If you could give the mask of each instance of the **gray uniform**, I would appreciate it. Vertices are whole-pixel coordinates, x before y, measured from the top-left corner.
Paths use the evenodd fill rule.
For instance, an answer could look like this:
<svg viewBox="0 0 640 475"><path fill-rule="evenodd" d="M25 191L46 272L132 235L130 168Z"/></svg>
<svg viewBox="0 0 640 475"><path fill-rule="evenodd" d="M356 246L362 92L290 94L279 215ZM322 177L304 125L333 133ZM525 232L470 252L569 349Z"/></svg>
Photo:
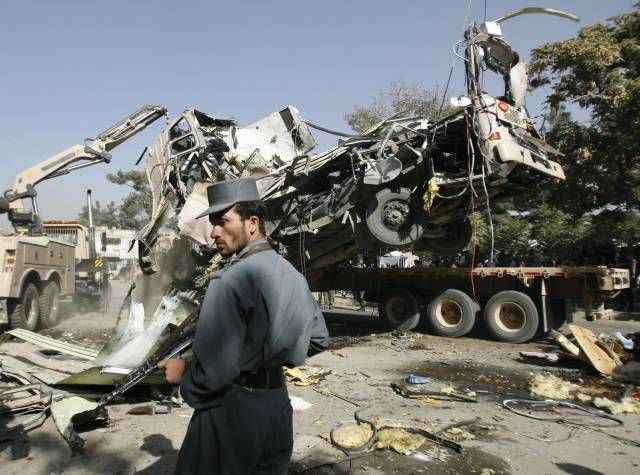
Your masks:
<svg viewBox="0 0 640 475"><path fill-rule="evenodd" d="M233 383L242 374L263 368L303 365L307 356L325 350L328 345L328 333L322 314L303 277L290 263L271 250L256 253L235 262L213 275L206 293L198 321L193 349L195 360L187 369L181 382L181 394L188 403L196 409L180 452L177 473L278 473L286 469L292 446L291 410L285 386L279 389L247 389ZM250 248L266 241L258 241L246 246L237 257L242 257Z"/></svg>

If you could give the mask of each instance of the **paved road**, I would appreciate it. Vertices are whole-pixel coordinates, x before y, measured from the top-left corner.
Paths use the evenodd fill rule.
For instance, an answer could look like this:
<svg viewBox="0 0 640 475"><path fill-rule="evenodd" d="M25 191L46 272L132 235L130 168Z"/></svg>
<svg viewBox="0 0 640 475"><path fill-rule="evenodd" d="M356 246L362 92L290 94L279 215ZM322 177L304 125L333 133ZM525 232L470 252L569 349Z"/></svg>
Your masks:
<svg viewBox="0 0 640 475"><path fill-rule="evenodd" d="M527 378L546 367L520 360L518 351L553 348L543 341L517 345L494 342L485 338L449 339L415 333L389 333L382 328L373 311L357 312L351 308L326 311L333 349L311 359L310 363L324 371L330 371L318 385L312 387L289 384L290 394L311 403L312 407L294 414L295 447L292 466L293 473L442 473L481 473L482 469L491 469L498 473L564 474L569 473L638 473L640 448L626 445L606 435L584 427L532 420L509 412L497 404L500 400L495 392L527 394ZM187 407L176 408L166 415L127 415L133 408L149 410L150 402L109 406L110 424L105 428L85 433L86 450L82 455L72 456L49 418L41 428L30 432L23 441L0 447L0 464L3 474L35 474L138 473L157 474L172 473L176 457L192 411ZM421 447L422 459L386 451L377 451L349 461L324 438L332 428L345 421L353 421L354 411L365 407L369 408L362 415L387 419L389 424L401 422L412 427L425 424L434 431L452 422L478 418L477 422L468 428L474 439L461 442L466 449L464 455L446 450L438 452L431 443ZM114 282L113 301L107 313L95 312L68 315L59 326L48 333L74 342L97 346L109 336L118 308L127 289L126 284ZM391 382L405 377L409 372L430 376L435 390L450 386L478 391L478 403L449 401L428 403L400 397L390 387ZM551 367L553 372L584 386L590 391L618 392L621 388L574 366L565 368ZM579 322L595 331L638 331L639 314L623 314L620 321ZM624 427L607 428L606 432L621 437L640 439L639 416L623 414Z"/></svg>

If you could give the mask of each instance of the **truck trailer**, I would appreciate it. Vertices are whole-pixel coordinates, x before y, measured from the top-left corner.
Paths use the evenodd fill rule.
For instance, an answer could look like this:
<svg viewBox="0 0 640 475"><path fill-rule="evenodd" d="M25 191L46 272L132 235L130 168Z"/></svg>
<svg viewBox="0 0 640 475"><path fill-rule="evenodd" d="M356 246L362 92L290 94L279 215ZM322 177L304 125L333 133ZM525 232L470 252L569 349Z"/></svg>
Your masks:
<svg viewBox="0 0 640 475"><path fill-rule="evenodd" d="M526 342L572 321L573 304L582 300L587 318L600 318L608 315L603 303L631 286L628 269L565 266L567 267L518 267L454 268L432 267L392 268L359 268L355 267L327 269L317 276L309 278L313 291L334 290L364 291L365 300L378 302L379 315L389 329L414 330L421 322L436 335L454 337L465 336L477 326L483 326L493 338L500 341L516 343Z"/></svg>

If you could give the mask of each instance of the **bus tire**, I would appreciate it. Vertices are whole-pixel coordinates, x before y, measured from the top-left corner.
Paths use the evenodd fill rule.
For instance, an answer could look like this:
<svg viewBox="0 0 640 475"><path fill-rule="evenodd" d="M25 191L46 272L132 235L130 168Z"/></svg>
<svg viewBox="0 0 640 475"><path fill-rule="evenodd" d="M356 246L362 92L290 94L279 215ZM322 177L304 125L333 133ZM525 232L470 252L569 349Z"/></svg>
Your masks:
<svg viewBox="0 0 640 475"><path fill-rule="evenodd" d="M424 210L412 199L411 190L404 188L394 190L385 188L376 193L375 198L369 204L366 211L366 222L368 230L377 240L385 244L395 246L407 245L415 242L421 238L424 230Z"/></svg>
<svg viewBox="0 0 640 475"><path fill-rule="evenodd" d="M431 329L436 335L450 337L460 337L466 335L473 329L476 319L476 314L479 309L478 305L473 301L471 297L464 292L456 289L448 289L443 292L431 300L427 307L426 313L425 317Z"/></svg>
<svg viewBox="0 0 640 475"><path fill-rule="evenodd" d="M43 328L53 328L59 323L60 317L60 301L58 285L54 282L47 282L43 289L39 299L40 314L40 318Z"/></svg>
<svg viewBox="0 0 640 475"><path fill-rule="evenodd" d="M20 328L35 332L38 326L40 317L39 298L38 290L36 285L32 283L27 283L21 295L18 300L14 305L13 309L10 314L10 322L12 328Z"/></svg>
<svg viewBox="0 0 640 475"><path fill-rule="evenodd" d="M420 320L420 305L417 297L412 293L403 289L395 289L383 295L378 305L379 315L386 327L391 330L411 331L416 328Z"/></svg>
<svg viewBox="0 0 640 475"><path fill-rule="evenodd" d="M540 320L537 308L529 296L521 292L508 290L500 292L492 296L487 303L484 310L484 322L487 329L494 338L499 341L514 343L522 343L531 340L535 335L538 329Z"/></svg>

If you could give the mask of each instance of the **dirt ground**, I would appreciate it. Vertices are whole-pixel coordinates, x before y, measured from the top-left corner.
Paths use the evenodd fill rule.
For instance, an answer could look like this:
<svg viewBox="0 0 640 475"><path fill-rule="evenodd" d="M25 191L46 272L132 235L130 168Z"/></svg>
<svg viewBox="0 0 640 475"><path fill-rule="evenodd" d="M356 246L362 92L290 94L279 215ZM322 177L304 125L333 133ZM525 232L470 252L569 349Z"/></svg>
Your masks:
<svg viewBox="0 0 640 475"><path fill-rule="evenodd" d="M416 332L402 333L385 331L378 321L372 307L363 312L356 311L349 300L337 299L337 307L325 313L332 338L331 349L309 360L308 364L327 374L313 386L288 385L290 396L300 398L312 405L308 409L294 411L294 449L290 472L312 474L384 474L388 473L481 474L533 473L538 474L639 474L640 449L618 438L640 440L640 416L620 414L624 426L614 426L607 420L605 428L536 420L510 412L500 404L505 397L527 397L529 377L544 370L613 397L633 388L598 377L579 365L534 364L519 357L519 351L553 349L544 341L518 345L493 342L479 332L471 338L449 339ZM188 406L173 408L169 414L150 414L153 401L108 406L110 421L107 426L81 434L86 441L84 452L73 456L49 417L42 426L27 433L23 439L0 445L0 465L2 474L156 474L173 473L177 454L192 411ZM461 453L427 442L411 455L402 455L387 449L346 456L327 441L329 431L341 424L353 423L356 410L365 420L382 419L381 425L401 425L435 432L452 424L469 421L461 434L473 437L459 442L465 450ZM107 313L68 314L58 327L42 333L73 343L98 349L109 336L119 307L127 287L126 283L114 282L113 300ZM455 387L459 392L474 391L478 402L454 401L424 401L400 397L390 385L412 373L432 377L429 387L438 392L444 387ZM597 332L640 331L640 313L617 314L616 319L577 323ZM6 359L7 345L1 345L0 360ZM28 343L11 343L27 350L31 348ZM128 414L132 410L143 414Z"/></svg>

